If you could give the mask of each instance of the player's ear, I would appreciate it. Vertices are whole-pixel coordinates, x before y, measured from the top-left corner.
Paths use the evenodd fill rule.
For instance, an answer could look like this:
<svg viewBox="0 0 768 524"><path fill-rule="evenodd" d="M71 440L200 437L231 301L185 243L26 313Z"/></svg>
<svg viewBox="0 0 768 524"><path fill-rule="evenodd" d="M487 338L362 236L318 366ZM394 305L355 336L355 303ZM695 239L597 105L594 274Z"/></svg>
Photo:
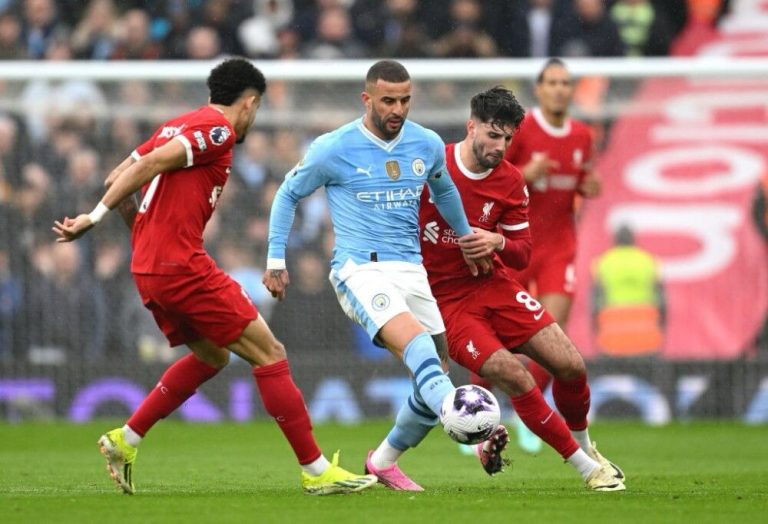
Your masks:
<svg viewBox="0 0 768 524"><path fill-rule="evenodd" d="M466 127L468 136L473 136L476 128L474 120L470 118L467 122Z"/></svg>
<svg viewBox="0 0 768 524"><path fill-rule="evenodd" d="M371 96L370 95L367 91L363 91L361 94L361 99L366 109L369 108L371 100Z"/></svg>

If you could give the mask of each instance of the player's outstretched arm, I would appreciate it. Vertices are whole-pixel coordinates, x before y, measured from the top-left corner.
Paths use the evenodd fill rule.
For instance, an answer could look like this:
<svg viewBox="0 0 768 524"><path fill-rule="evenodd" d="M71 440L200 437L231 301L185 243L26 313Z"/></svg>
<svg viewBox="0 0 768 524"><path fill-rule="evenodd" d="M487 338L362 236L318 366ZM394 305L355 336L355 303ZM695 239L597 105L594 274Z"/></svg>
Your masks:
<svg viewBox="0 0 768 524"><path fill-rule="evenodd" d="M61 221L55 221L53 229L57 236L56 242L69 242L80 238L96 224L112 209L160 173L175 170L185 166L187 158L185 146L178 140L172 140L145 156L135 163L131 165L114 181L100 201L91 213L80 215L73 219L66 217Z"/></svg>
<svg viewBox="0 0 768 524"><path fill-rule="evenodd" d="M118 211L129 230L132 229L138 209L137 196L135 192L134 194L120 202L117 207ZM114 169L108 176L104 183L105 189L109 189L114 184L115 180L131 166L135 161L133 157L129 156Z"/></svg>

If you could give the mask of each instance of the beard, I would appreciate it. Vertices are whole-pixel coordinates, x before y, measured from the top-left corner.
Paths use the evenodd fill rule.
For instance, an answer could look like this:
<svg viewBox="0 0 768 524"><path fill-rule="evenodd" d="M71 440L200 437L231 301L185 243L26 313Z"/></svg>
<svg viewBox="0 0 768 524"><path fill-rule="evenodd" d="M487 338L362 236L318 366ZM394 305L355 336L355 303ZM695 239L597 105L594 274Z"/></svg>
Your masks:
<svg viewBox="0 0 768 524"><path fill-rule="evenodd" d="M378 115L375 111L372 115L372 121L374 125L382 134L386 139L390 140L396 137L400 133L405 119L401 119L401 123L399 127L395 131L391 131L387 126L387 122Z"/></svg>
<svg viewBox="0 0 768 524"><path fill-rule="evenodd" d="M485 169L492 169L498 166L502 159L502 158L489 157L483 153L482 149L477 143L473 143L472 146L473 155L474 155L478 163Z"/></svg>

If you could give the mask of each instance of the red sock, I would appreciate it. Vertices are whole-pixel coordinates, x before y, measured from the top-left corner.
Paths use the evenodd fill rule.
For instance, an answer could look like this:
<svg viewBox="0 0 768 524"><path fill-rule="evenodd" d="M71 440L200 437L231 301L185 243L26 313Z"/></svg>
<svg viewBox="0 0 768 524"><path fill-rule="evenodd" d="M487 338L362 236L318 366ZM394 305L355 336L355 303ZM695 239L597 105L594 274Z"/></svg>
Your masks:
<svg viewBox="0 0 768 524"><path fill-rule="evenodd" d="M553 395L556 406L571 430L580 431L586 429L588 425L587 417L590 406L590 392L586 375L570 381L563 381L555 379L553 385Z"/></svg>
<svg viewBox="0 0 768 524"><path fill-rule="evenodd" d="M219 370L197 359L195 354L191 353L181 358L167 369L156 386L148 395L127 422L128 426L143 437L156 422L168 416L194 394L198 387L217 374Z"/></svg>
<svg viewBox="0 0 768 524"><path fill-rule="evenodd" d="M289 442L300 464L308 464L319 458L322 454L313 436L311 421L302 394L293 381L287 360L283 360L276 363L254 369L253 374L266 410L275 420Z"/></svg>
<svg viewBox="0 0 768 524"><path fill-rule="evenodd" d="M486 389L491 390L493 389L493 385L490 381L473 372L470 372L470 383L476 385L483 387Z"/></svg>
<svg viewBox="0 0 768 524"><path fill-rule="evenodd" d="M578 450L579 446L571 434L562 418L549 406L538 388L534 387L531 391L519 396L511 398L512 404L518 416L530 430L558 452L565 460Z"/></svg>
<svg viewBox="0 0 768 524"><path fill-rule="evenodd" d="M533 360L529 360L527 364L527 368L533 377L540 391L544 392L549 385L552 379L552 375L545 369Z"/></svg>

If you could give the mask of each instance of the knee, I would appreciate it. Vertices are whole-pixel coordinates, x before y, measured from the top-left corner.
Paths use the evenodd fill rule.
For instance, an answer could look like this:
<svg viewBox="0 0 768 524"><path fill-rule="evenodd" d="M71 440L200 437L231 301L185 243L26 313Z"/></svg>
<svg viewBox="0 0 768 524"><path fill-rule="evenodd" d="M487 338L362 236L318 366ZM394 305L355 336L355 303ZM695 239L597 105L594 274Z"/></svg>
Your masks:
<svg viewBox="0 0 768 524"><path fill-rule="evenodd" d="M567 365L558 370L554 373L554 377L559 380L566 381L574 380L586 374L586 366L582 357L574 347L568 356Z"/></svg>
<svg viewBox="0 0 768 524"><path fill-rule="evenodd" d="M481 367L480 372L482 377L488 380L507 394L513 396L521 395L531 390L536 384L533 378L520 361L516 357L508 353L502 358L493 358L488 361ZM501 350L498 354L502 354Z"/></svg>
<svg viewBox="0 0 768 524"><path fill-rule="evenodd" d="M230 353L226 350L218 347L218 351L209 351L202 355L198 354L197 357L210 366L220 370L227 366L230 360Z"/></svg>

